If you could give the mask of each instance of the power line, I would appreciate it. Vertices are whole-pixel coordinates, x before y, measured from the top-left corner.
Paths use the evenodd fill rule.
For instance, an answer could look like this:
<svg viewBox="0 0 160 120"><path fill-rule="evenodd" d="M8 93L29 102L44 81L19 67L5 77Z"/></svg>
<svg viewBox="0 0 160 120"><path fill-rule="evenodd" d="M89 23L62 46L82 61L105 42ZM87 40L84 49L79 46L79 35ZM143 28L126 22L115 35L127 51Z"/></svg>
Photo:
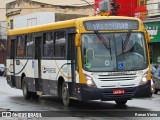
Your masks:
<svg viewBox="0 0 160 120"><path fill-rule="evenodd" d="M24 7L14 8L10 7L8 8L0 8L1 9L19 9L17 10L22 9L42 9L51 8L55 8L53 7L37 7L33 8L32 6L32 8L28 7ZM138 5L129 4L127 5L117 4L120 5L120 8L129 7L138 7ZM144 4L146 5L142 5L140 6L153 5L151 4ZM81 6L74 6L77 7L83 7ZM69 7L74 7L72 6L68 6ZM62 6L62 7L66 7L66 6ZM90 5L85 5L88 6ZM156 4L155 2L154 4Z"/></svg>
<svg viewBox="0 0 160 120"><path fill-rule="evenodd" d="M46 6L48 7L39 7L31 8L29 7L23 8L24 7L20 8L22 7L18 8L7 7L5 8L0 8L1 9L40 9L44 8L42 9L48 8L61 7L78 7L89 6L90 3L90 5L94 5L94 4L93 2L88 2L89 4L83 4L85 3L77 4L73 4L64 6L66 5L50 5L52 6L50 7ZM43 4L45 5L49 5L51 4Z"/></svg>
<svg viewBox="0 0 160 120"><path fill-rule="evenodd" d="M53 8L54 6L65 7L82 7L82 6L82 4L86 6L89 6L86 4L82 3L80 4L72 4L69 6L65 5L67 6L56 5L48 4L43 4L46 5L52 5L52 7L44 7L30 8L14 8L10 7L6 8L0 8L1 9L40 9L44 8L42 9L49 8ZM119 4L123 6L127 6L125 7L132 6L138 6L138 5L129 4L127 5L123 5L119 3L117 4ZM159 4L157 3L148 3L150 4L145 4L139 6L145 6L148 5ZM90 4L95 4L92 2L87 2ZM77 5L81 5L81 6L79 6ZM85 0L81 0L83 1Z"/></svg>
<svg viewBox="0 0 160 120"><path fill-rule="evenodd" d="M53 7L41 7L31 8L27 7L29 8L25 7L27 8L0 8L1 9L42 9L51 8L55 8ZM77 7L82 7L82 6L74 6ZM70 7L74 7L72 6L67 6ZM90 5L85 5L88 6ZM83 8L84 7L86 6L83 6ZM63 5L62 7L64 7ZM66 7L66 6L65 5L65 7Z"/></svg>
<svg viewBox="0 0 160 120"><path fill-rule="evenodd" d="M36 8L0 8L1 9L41 9L50 8L54 8L52 7L38 7Z"/></svg>
<svg viewBox="0 0 160 120"><path fill-rule="evenodd" d="M22 7L16 8L9 7L5 8L0 8L1 9L39 9L52 8L56 6L51 6L53 7L37 7L33 8L25 7L20 8ZM120 4L118 4L122 6L120 7L124 6L122 7L129 7L133 6L131 7L136 6L134 7L139 6L144 6L149 5L156 4L158 3L151 3L151 4L137 5L130 4L126 5ZM73 4L71 5L69 6L58 6L61 7L81 7L83 6L73 6L72 5L77 5L76 4ZM86 4L85 4L85 6L90 6ZM83 1L85 0L81 0ZM91 4L91 3L90 2L90 4ZM92 2L92 4L93 4L93 3ZM78 5L80 4L77 4Z"/></svg>

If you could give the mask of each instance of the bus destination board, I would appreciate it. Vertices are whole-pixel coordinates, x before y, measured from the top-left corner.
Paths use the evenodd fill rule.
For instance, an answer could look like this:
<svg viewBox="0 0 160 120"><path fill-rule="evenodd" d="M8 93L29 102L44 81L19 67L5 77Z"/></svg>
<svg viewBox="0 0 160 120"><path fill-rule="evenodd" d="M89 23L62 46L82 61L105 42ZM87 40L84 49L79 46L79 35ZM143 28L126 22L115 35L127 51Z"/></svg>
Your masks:
<svg viewBox="0 0 160 120"><path fill-rule="evenodd" d="M85 21L84 24L86 30L137 30L139 26L138 21L134 20L97 20L93 21Z"/></svg>

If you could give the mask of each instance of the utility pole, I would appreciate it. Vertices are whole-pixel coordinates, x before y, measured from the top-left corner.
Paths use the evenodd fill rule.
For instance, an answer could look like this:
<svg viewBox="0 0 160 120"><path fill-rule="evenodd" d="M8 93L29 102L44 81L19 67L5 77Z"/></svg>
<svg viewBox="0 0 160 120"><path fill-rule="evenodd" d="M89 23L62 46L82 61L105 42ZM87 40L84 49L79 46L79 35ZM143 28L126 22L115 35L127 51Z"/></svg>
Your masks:
<svg viewBox="0 0 160 120"><path fill-rule="evenodd" d="M1 20L0 22L0 41L2 38L2 33L1 24Z"/></svg>
<svg viewBox="0 0 160 120"><path fill-rule="evenodd" d="M112 15L115 15L116 17L117 13L117 8L119 8L121 6L117 4L116 1L117 0L112 0L110 1L113 9L112 11Z"/></svg>

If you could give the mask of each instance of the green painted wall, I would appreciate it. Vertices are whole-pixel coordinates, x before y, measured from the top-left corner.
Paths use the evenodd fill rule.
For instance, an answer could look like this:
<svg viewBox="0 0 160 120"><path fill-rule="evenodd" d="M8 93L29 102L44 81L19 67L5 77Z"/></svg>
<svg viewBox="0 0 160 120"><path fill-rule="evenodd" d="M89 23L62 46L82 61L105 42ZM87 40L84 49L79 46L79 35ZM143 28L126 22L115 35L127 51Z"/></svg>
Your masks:
<svg viewBox="0 0 160 120"><path fill-rule="evenodd" d="M160 64L160 22L149 22L151 23L146 23L144 24L146 29L147 29L150 34L151 38L150 42L149 46L150 44L150 50L151 48L150 53L152 61L152 63L156 64Z"/></svg>
<svg viewBox="0 0 160 120"><path fill-rule="evenodd" d="M153 22L149 23L145 23L144 25L146 29L147 29L151 36L151 41L149 42L160 42L160 22Z"/></svg>

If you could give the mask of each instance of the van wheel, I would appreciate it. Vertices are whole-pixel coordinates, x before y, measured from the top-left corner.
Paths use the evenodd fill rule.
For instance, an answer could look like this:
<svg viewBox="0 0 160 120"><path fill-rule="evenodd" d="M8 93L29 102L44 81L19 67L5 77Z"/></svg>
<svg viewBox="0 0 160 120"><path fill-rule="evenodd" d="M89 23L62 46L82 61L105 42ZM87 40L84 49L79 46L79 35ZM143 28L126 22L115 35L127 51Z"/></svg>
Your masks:
<svg viewBox="0 0 160 120"><path fill-rule="evenodd" d="M68 106L66 107L70 106L71 102L70 98L69 97L68 89L65 81L62 83L62 92L61 90L62 94L61 92L62 98L62 99L64 106Z"/></svg>
<svg viewBox="0 0 160 120"><path fill-rule="evenodd" d="M31 97L31 92L28 91L28 86L26 82L25 81L26 76L25 78L24 76L23 80L22 89L24 98L26 99L30 99Z"/></svg>
<svg viewBox="0 0 160 120"><path fill-rule="evenodd" d="M154 94L157 94L158 93L158 89L155 89Z"/></svg>
<svg viewBox="0 0 160 120"><path fill-rule="evenodd" d="M37 100L39 98L39 94L38 96L36 92L32 92L31 95L32 99Z"/></svg>
<svg viewBox="0 0 160 120"><path fill-rule="evenodd" d="M121 106L126 104L127 102L127 100L116 100L116 102L115 100L116 104Z"/></svg>

